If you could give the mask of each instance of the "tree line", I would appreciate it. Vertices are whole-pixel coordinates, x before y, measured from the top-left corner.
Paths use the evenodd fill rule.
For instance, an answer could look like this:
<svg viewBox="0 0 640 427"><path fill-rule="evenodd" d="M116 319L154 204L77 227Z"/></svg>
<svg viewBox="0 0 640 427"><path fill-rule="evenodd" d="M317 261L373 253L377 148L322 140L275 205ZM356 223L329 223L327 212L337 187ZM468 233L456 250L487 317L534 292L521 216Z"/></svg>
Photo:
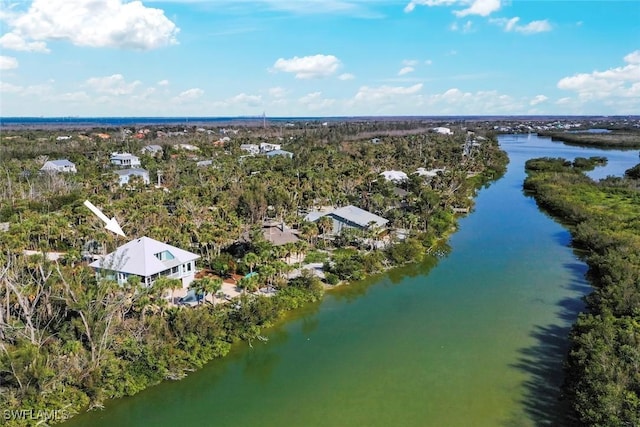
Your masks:
<svg viewBox="0 0 640 427"><path fill-rule="evenodd" d="M640 425L640 186L637 173L640 165L630 169L621 178L611 177L595 182L583 173L585 163L596 163L602 160L595 158L572 161L556 158L542 158L529 160L526 165L528 176L524 185L525 190L532 193L539 204L565 223L573 235L573 245L580 250L589 267L588 277L593 285L593 292L586 297L587 310L580 314L570 333L570 350L567 357L565 391L573 409L574 417L579 425L598 426L625 426Z"/></svg>

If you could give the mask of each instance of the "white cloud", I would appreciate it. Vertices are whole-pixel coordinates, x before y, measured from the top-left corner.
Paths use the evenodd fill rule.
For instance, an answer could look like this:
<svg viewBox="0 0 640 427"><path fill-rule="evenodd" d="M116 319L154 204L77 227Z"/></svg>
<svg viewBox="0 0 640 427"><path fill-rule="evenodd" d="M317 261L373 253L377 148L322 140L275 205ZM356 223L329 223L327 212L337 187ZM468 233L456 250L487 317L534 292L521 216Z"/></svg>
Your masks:
<svg viewBox="0 0 640 427"><path fill-rule="evenodd" d="M413 95L419 93L423 86L422 82L408 87L398 86L385 86L374 87L362 86L355 96L355 100L360 101L378 101L394 97L400 96Z"/></svg>
<svg viewBox="0 0 640 427"><path fill-rule="evenodd" d="M307 79L327 77L335 73L341 65L340 59L332 55L326 55L318 54L318 55L299 57L296 56L290 59L279 58L274 64L272 70L293 73L297 79Z"/></svg>
<svg viewBox="0 0 640 427"><path fill-rule="evenodd" d="M129 83L125 82L124 77L120 74L114 74L114 75L103 77L94 77L90 78L86 81L86 85L98 93L105 93L111 95L126 95L132 93L141 82L140 81L136 81Z"/></svg>
<svg viewBox="0 0 640 427"><path fill-rule="evenodd" d="M262 97L258 95L250 95L243 93L237 95L230 98L226 101L228 104L237 105L244 105L248 106L255 107L262 105Z"/></svg>
<svg viewBox="0 0 640 427"><path fill-rule="evenodd" d="M345 81L349 80L353 80L355 77L353 74L349 73L344 73L338 76L339 81L340 80Z"/></svg>
<svg viewBox="0 0 640 427"><path fill-rule="evenodd" d="M141 1L107 0L98 1L92 0L66 0L62 1L34 0L27 11L22 13L9 13L4 17L13 35L8 37L10 43L32 51L43 51L47 49L44 43L49 40L66 40L77 46L100 47L110 47L141 50L147 50L177 43L176 36L179 30L175 24L165 16L163 10L144 6Z"/></svg>
<svg viewBox="0 0 640 427"><path fill-rule="evenodd" d="M417 5L430 6L428 7L439 6L449 6L466 7L466 8L452 12L458 17L463 17L471 15L487 16L501 8L501 0L413 0L408 3L404 9L405 12L409 13L413 11Z"/></svg>
<svg viewBox="0 0 640 427"><path fill-rule="evenodd" d="M273 87L268 90L269 95L275 98L281 98L285 96L287 92L287 90L281 87Z"/></svg>
<svg viewBox="0 0 640 427"><path fill-rule="evenodd" d="M172 99L176 102L182 102L191 101L200 98L204 93L203 89L197 88L191 88L180 93L180 94Z"/></svg>
<svg viewBox="0 0 640 427"><path fill-rule="evenodd" d="M34 52L48 53L51 51L46 47L46 43L40 41L28 42L18 35L14 33L5 33L0 39L0 47L11 50L19 51Z"/></svg>
<svg viewBox="0 0 640 427"><path fill-rule="evenodd" d="M569 77L565 77L558 81L557 86L560 89L576 92L581 100L598 100L618 98L637 98L637 103L640 104L640 49L625 55L624 60L628 65L620 67L613 68L603 71L594 71L590 73L580 73Z"/></svg>
<svg viewBox="0 0 640 427"><path fill-rule="evenodd" d="M540 20L532 21L524 25L519 25L520 19L519 17L514 17L509 19L505 18L495 19L489 21L503 27L505 32L518 32L524 34L533 34L551 31L552 27L548 20Z"/></svg>
<svg viewBox="0 0 640 427"><path fill-rule="evenodd" d="M537 95L530 101L529 105L534 106L544 102L548 100L548 97L544 95Z"/></svg>
<svg viewBox="0 0 640 427"><path fill-rule="evenodd" d="M67 102L85 102L90 100L90 98L86 92L81 91L74 92L64 93L56 97L57 100Z"/></svg>
<svg viewBox="0 0 640 427"><path fill-rule="evenodd" d="M17 86L12 84L1 81L0 82L0 93L17 93L21 92L23 88L21 86Z"/></svg>
<svg viewBox="0 0 640 427"><path fill-rule="evenodd" d="M169 80L165 79L158 81L157 84L159 86L168 86L170 84Z"/></svg>
<svg viewBox="0 0 640 427"><path fill-rule="evenodd" d="M325 109L332 106L335 102L335 100L331 99L322 98L322 92L318 91L316 92L310 93L302 97L298 100L301 104L305 105L308 110L316 111Z"/></svg>
<svg viewBox="0 0 640 427"><path fill-rule="evenodd" d="M0 70L8 70L18 68L18 62L16 58L7 56L0 56Z"/></svg>
<svg viewBox="0 0 640 427"><path fill-rule="evenodd" d="M414 67L408 66L406 66L399 70L398 75L399 76L405 75L415 71Z"/></svg>
<svg viewBox="0 0 640 427"><path fill-rule="evenodd" d="M428 59L423 62L427 65L432 65L433 63L434 62L430 59Z"/></svg>
<svg viewBox="0 0 640 427"><path fill-rule="evenodd" d="M407 60L403 60L402 63L404 66L411 67L415 67L420 62L414 59L405 59Z"/></svg>
<svg viewBox="0 0 640 427"><path fill-rule="evenodd" d="M457 22L453 22L449 28L453 31L460 31L464 33L467 33L472 32L473 28L472 29L473 25L472 21L468 20L461 26L459 26Z"/></svg>

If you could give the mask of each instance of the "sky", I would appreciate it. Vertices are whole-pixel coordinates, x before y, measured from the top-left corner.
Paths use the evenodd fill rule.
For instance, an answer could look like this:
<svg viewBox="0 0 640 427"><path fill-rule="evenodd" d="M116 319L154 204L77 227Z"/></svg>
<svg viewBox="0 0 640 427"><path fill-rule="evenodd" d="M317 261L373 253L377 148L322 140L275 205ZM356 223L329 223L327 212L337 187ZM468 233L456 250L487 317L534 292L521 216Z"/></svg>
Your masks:
<svg viewBox="0 0 640 427"><path fill-rule="evenodd" d="M290 117L500 115L640 115L640 1L468 0L0 0L0 117L126 117L224 117L247 116Z"/></svg>

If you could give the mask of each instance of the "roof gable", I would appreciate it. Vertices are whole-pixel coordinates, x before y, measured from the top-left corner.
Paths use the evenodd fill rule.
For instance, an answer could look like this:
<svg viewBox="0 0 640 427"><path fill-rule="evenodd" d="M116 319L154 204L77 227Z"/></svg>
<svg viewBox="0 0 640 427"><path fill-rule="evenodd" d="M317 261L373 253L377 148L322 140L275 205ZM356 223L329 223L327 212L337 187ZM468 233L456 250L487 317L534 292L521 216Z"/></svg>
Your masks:
<svg viewBox="0 0 640 427"><path fill-rule="evenodd" d="M326 215L342 218L363 227L367 227L369 223L374 222L380 227L388 223L388 220L384 218L374 214L352 205L350 205L336 209Z"/></svg>

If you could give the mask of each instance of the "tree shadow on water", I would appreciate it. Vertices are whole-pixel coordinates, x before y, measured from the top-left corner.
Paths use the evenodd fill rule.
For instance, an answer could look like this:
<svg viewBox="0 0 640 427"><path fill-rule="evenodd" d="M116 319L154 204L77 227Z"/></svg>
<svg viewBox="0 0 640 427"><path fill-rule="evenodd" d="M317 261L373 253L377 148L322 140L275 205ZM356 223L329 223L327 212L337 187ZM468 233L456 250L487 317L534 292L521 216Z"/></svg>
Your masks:
<svg viewBox="0 0 640 427"><path fill-rule="evenodd" d="M503 426L514 426L529 425L531 421L535 426L578 426L572 417L569 402L565 400L562 391L562 385L565 377L563 369L569 346L568 336L573 323L584 306L580 298L566 298L559 302L561 309L559 316L560 324L552 324L544 326L536 326L531 335L536 341L530 346L519 350L518 360L510 366L527 374L527 378L523 384L524 392L520 403L523 411L528 420L521 419L522 415L515 415L504 422Z"/></svg>

